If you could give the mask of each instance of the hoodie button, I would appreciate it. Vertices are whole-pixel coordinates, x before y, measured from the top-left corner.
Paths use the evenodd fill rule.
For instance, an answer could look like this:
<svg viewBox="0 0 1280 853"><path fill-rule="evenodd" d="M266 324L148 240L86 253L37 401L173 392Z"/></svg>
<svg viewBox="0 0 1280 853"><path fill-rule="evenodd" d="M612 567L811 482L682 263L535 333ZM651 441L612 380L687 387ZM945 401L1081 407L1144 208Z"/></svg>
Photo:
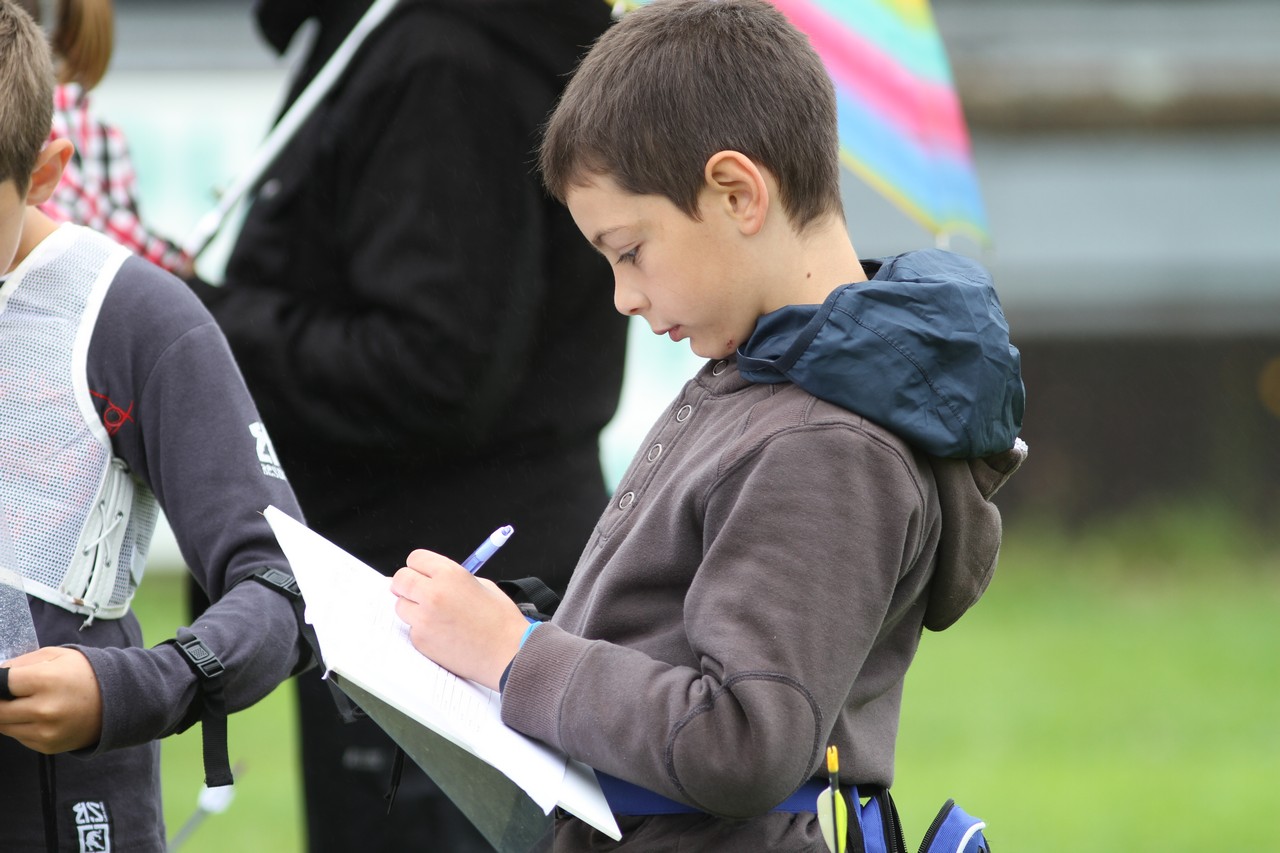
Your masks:
<svg viewBox="0 0 1280 853"><path fill-rule="evenodd" d="M686 404L679 409L676 415L677 422L684 422L690 416L692 409L691 405Z"/></svg>
<svg viewBox="0 0 1280 853"><path fill-rule="evenodd" d="M619 508L625 510L634 503L636 493L629 491L624 494L621 497L618 504Z"/></svg>
<svg viewBox="0 0 1280 853"><path fill-rule="evenodd" d="M718 376L724 372L727 368L729 362L721 360L715 364L712 369L712 375Z"/></svg>
<svg viewBox="0 0 1280 853"><path fill-rule="evenodd" d="M280 191L282 186L281 181L277 178L272 178L263 183L258 192L258 197L264 200L269 200L275 197Z"/></svg>
<svg viewBox="0 0 1280 853"><path fill-rule="evenodd" d="M656 461L660 456L663 450L663 447L661 443L657 443L649 449L647 456L647 460L652 463Z"/></svg>

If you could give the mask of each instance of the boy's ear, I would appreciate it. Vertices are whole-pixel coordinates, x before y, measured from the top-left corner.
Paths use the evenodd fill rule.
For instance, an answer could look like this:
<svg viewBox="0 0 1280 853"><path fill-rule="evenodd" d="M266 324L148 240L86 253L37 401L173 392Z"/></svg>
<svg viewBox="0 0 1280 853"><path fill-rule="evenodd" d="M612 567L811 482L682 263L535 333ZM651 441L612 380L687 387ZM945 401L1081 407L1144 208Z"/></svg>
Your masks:
<svg viewBox="0 0 1280 853"><path fill-rule="evenodd" d="M763 227L770 203L770 188L764 172L752 159L737 151L725 150L712 155L707 162L704 170L705 184L704 191L709 192L711 203L717 205L735 221L742 233L748 235L755 234Z"/></svg>
<svg viewBox="0 0 1280 853"><path fill-rule="evenodd" d="M26 197L26 205L36 206L48 200L60 182L63 172L72 155L74 148L73 143L66 139L60 138L48 142L38 155Z"/></svg>

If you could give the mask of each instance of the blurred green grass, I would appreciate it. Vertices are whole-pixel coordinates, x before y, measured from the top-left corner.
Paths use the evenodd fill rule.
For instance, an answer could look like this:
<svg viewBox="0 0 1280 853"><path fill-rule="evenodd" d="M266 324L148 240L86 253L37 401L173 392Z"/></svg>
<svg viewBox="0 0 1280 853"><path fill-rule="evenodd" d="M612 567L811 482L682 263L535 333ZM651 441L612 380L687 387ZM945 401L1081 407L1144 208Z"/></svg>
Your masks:
<svg viewBox="0 0 1280 853"><path fill-rule="evenodd" d="M912 850L947 796L989 823L989 836L997 851L1196 851L1208 849L1266 849L1275 845L1271 809L1280 755L1280 548L1218 507L1186 507L1137 513L1069 532L1049 522L1023 522L1007 531L996 580L973 611L945 634L927 634L907 682L894 791ZM230 720L231 759L247 763L229 811L208 818L182 848L183 853L236 850L301 851L301 820L291 685ZM172 836L193 811L202 776L198 727L163 744L166 814ZM150 642L160 641L182 622L180 577L156 573L144 582L137 605Z"/></svg>
<svg viewBox="0 0 1280 853"><path fill-rule="evenodd" d="M907 681L895 793L911 836L917 839L947 796L990 823L989 837L997 851L1177 851L1274 848L1273 793L1280 757L1280 550L1217 506L1144 512L1068 534L1048 524L1028 524L1009 531L991 590L969 615L947 633L927 636Z"/></svg>

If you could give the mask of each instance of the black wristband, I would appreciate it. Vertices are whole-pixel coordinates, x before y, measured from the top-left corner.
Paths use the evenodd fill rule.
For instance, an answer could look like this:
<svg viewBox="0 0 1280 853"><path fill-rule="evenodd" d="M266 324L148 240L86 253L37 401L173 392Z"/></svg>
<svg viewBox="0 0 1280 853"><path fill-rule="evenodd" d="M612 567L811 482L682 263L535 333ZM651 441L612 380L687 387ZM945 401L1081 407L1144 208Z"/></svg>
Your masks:
<svg viewBox="0 0 1280 853"><path fill-rule="evenodd" d="M223 692L225 668L211 649L187 628L181 626L173 643L197 675L197 701L201 705L200 714L206 787L231 785L234 781L228 758L227 711Z"/></svg>
<svg viewBox="0 0 1280 853"><path fill-rule="evenodd" d="M323 668L324 664L314 626L307 622L305 616L305 603L296 579L292 574L273 567L265 567L247 578L258 582L284 596L291 602L303 647L297 665L291 674L295 675L309 668L313 661ZM333 679L325 678L324 682L328 687L340 717L344 723L351 723L364 716L363 711L342 692Z"/></svg>

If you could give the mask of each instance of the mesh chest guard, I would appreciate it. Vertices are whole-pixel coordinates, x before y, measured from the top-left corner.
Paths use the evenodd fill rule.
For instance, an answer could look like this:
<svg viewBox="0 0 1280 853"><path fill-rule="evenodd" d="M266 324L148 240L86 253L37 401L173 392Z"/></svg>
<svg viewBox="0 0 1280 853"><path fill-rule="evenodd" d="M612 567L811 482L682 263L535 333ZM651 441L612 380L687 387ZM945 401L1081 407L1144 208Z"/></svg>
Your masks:
<svg viewBox="0 0 1280 853"><path fill-rule="evenodd" d="M0 482L0 507L11 537L16 567L29 594L91 619L123 617L141 577L158 513L153 493L130 476L124 461L113 458L109 437L98 418L87 383L87 353L100 306L128 251L106 238L80 227L65 225L43 241L0 287Z"/></svg>

